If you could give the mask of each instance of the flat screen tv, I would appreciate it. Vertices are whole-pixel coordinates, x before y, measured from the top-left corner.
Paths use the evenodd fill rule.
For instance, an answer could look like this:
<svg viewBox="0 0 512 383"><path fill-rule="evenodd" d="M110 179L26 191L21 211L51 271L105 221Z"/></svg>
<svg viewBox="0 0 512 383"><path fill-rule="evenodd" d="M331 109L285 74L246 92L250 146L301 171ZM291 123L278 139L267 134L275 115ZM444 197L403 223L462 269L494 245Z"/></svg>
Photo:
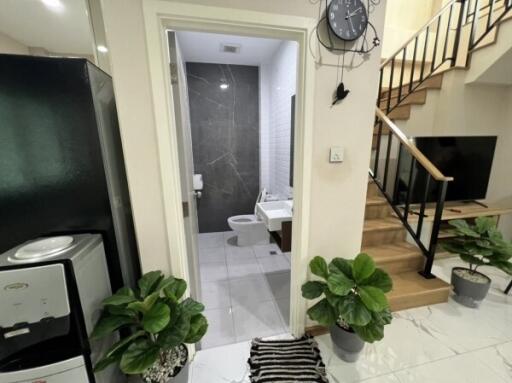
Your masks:
<svg viewBox="0 0 512 383"><path fill-rule="evenodd" d="M448 136L446 137L414 137L414 143L423 154L446 176L453 176L455 181L449 182L447 190L446 201L466 201L483 199L486 197L497 139L497 136ZM425 194L426 174L419 166L414 172L411 203L419 203L424 200ZM409 172L408 162L402 155L399 167L399 183L395 197L401 202L405 201L405 193ZM435 187L431 187L427 194L427 202L433 202L437 200L437 191Z"/></svg>

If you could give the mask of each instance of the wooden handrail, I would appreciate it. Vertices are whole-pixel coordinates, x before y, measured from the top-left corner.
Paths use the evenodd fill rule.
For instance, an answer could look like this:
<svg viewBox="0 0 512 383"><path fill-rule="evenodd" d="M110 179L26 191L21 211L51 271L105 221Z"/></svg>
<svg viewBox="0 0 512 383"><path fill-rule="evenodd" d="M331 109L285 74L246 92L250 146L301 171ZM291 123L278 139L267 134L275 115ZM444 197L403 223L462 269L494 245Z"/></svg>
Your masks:
<svg viewBox="0 0 512 383"><path fill-rule="evenodd" d="M390 130L399 140L403 144L406 149L425 169L436 181L453 181L453 177L448 177L444 175L415 145L411 143L405 135L389 118L379 107L376 107L376 114L380 120L384 122Z"/></svg>
<svg viewBox="0 0 512 383"><path fill-rule="evenodd" d="M438 11L428 22L415 33L398 49L383 62L380 67L382 69L407 46L429 26L435 22L438 18L443 12L459 0L451 0Z"/></svg>

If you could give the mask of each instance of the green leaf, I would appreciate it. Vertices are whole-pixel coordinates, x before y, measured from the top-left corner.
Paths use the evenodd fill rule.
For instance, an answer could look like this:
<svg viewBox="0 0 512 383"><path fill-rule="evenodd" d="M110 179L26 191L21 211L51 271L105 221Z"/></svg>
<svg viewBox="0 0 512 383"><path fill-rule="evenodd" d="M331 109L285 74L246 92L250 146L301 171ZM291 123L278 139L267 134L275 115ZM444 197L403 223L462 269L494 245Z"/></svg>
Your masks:
<svg viewBox="0 0 512 383"><path fill-rule="evenodd" d="M337 311L337 308L338 306L344 298L344 297L333 294L329 289L326 289L324 292L325 295L327 300L332 307L336 309L334 310Z"/></svg>
<svg viewBox="0 0 512 383"><path fill-rule="evenodd" d="M475 238L480 238L480 234L472 229L465 220L451 220L453 221L449 221L449 224L457 229L457 234L465 236L467 236Z"/></svg>
<svg viewBox="0 0 512 383"><path fill-rule="evenodd" d="M125 351L128 346L137 339L146 335L145 331L139 330L133 334L119 341L112 345L105 355L107 357L115 356L115 355L119 353L119 351Z"/></svg>
<svg viewBox="0 0 512 383"><path fill-rule="evenodd" d="M207 331L208 325L207 319L201 314L196 314L191 318L190 323L190 329L185 339L185 343L191 344L196 343L201 340L201 339Z"/></svg>
<svg viewBox="0 0 512 383"><path fill-rule="evenodd" d="M141 374L155 363L159 356L160 348L146 340L132 343L127 350L123 353L120 364L121 370L126 374L132 375L137 374Z"/></svg>
<svg viewBox="0 0 512 383"><path fill-rule="evenodd" d="M305 283L302 287L302 296L307 299L314 299L320 297L324 291L327 287L328 286L324 283L319 281L310 281Z"/></svg>
<svg viewBox="0 0 512 383"><path fill-rule="evenodd" d="M384 270L377 268L371 276L363 281L360 285L371 286L381 289L385 293L391 291L393 285L392 280L388 274Z"/></svg>
<svg viewBox="0 0 512 383"><path fill-rule="evenodd" d="M360 253L355 259L352 266L352 270L354 278L357 283L361 282L372 275L375 270L375 264L372 258L368 255L364 253Z"/></svg>
<svg viewBox="0 0 512 383"><path fill-rule="evenodd" d="M134 319L126 316L106 315L104 314L97 323L91 335L91 339L98 339L110 334L125 325L134 324Z"/></svg>
<svg viewBox="0 0 512 383"><path fill-rule="evenodd" d="M372 317L371 313L364 304L359 296L355 295L349 295L343 299L338 307L338 309L342 318L348 325L353 326L363 326L367 325L370 321Z"/></svg>
<svg viewBox="0 0 512 383"><path fill-rule="evenodd" d="M136 299L132 290L128 288L121 288L113 295L103 300L103 304L106 305L118 306L130 303L136 300Z"/></svg>
<svg viewBox="0 0 512 383"><path fill-rule="evenodd" d="M485 265L485 262L484 262L480 259L474 256L465 254L459 254L461 260L467 263L474 265L479 265L477 266Z"/></svg>
<svg viewBox="0 0 512 383"><path fill-rule="evenodd" d="M322 257L318 256L316 256L311 260L309 265L311 270L312 274L316 275L322 278L327 279L329 275L328 271L328 267L326 262Z"/></svg>
<svg viewBox="0 0 512 383"><path fill-rule="evenodd" d="M187 282L182 279L180 279L176 278L172 283L165 288L164 289L164 294L170 299L176 302L180 299L181 299L185 292L187 288Z"/></svg>
<svg viewBox="0 0 512 383"><path fill-rule="evenodd" d="M165 303L161 302L156 302L144 315L142 321L142 325L145 331L150 333L155 334L163 330L168 324L170 320L170 309Z"/></svg>
<svg viewBox="0 0 512 383"><path fill-rule="evenodd" d="M366 342L371 343L383 339L384 335L384 326L377 323L371 322L365 326L352 326L353 330L357 333L358 336Z"/></svg>
<svg viewBox="0 0 512 383"><path fill-rule="evenodd" d="M186 299L180 304L182 312L191 316L198 314L204 311L205 308L203 304L198 302L193 299L189 297L189 298Z"/></svg>
<svg viewBox="0 0 512 383"><path fill-rule="evenodd" d="M375 287L369 286L358 286L358 292L361 299L364 304L370 311L379 312L390 306L389 305L387 299L385 295L381 289Z"/></svg>
<svg viewBox="0 0 512 383"><path fill-rule="evenodd" d="M129 309L141 312L143 314L150 310L158 299L159 298L159 294L160 293L156 292L146 297L142 302L138 301L130 303L127 307Z"/></svg>
<svg viewBox="0 0 512 383"><path fill-rule="evenodd" d="M157 342L164 348L171 348L175 347L184 342L186 337L190 330L190 316L186 314L182 314L174 318L174 320L159 334Z"/></svg>
<svg viewBox="0 0 512 383"><path fill-rule="evenodd" d="M156 291L160 291L173 284L175 280L176 279L172 276L170 276L170 277L162 279L157 286L155 290Z"/></svg>
<svg viewBox="0 0 512 383"><path fill-rule="evenodd" d="M494 266L501 270L509 275L512 275L512 263L510 262L504 261L506 262L499 261L497 262L493 262L493 266Z"/></svg>
<svg viewBox="0 0 512 383"><path fill-rule="evenodd" d="M331 273L327 280L327 284L330 291L336 295L343 296L349 294L352 289L355 285L354 281L348 278L342 273Z"/></svg>
<svg viewBox="0 0 512 383"><path fill-rule="evenodd" d="M143 299L154 292L155 289L163 278L161 271L152 271L143 275L141 279L137 282L140 290L140 295Z"/></svg>
<svg viewBox="0 0 512 383"><path fill-rule="evenodd" d="M96 373L101 371L108 367L110 365L114 363L119 361L122 355L122 354L117 355L108 357L106 356L100 359L94 366L94 367L93 371Z"/></svg>
<svg viewBox="0 0 512 383"><path fill-rule="evenodd" d="M347 278L353 279L352 268L353 261L351 260L346 260L342 258L334 258L331 262L328 267L330 272L333 273L340 273L344 274Z"/></svg>
<svg viewBox="0 0 512 383"><path fill-rule="evenodd" d="M133 310L129 309L123 305L118 306L108 305L106 307L106 311L110 314L130 317L135 319L137 317L137 313Z"/></svg>
<svg viewBox="0 0 512 383"><path fill-rule="evenodd" d="M335 324L338 318L338 317L334 309L329 303L327 299L323 299L307 310L308 317L322 325L329 327Z"/></svg>
<svg viewBox="0 0 512 383"><path fill-rule="evenodd" d="M391 323L392 317L391 313L389 309L386 309L380 312L372 312L372 320L365 326L352 326L355 332L365 341L371 343L382 339L384 335L384 326Z"/></svg>
<svg viewBox="0 0 512 383"><path fill-rule="evenodd" d="M477 217L475 221L475 228L478 233L481 234L487 233L490 230L496 227L496 222L493 218L487 217Z"/></svg>

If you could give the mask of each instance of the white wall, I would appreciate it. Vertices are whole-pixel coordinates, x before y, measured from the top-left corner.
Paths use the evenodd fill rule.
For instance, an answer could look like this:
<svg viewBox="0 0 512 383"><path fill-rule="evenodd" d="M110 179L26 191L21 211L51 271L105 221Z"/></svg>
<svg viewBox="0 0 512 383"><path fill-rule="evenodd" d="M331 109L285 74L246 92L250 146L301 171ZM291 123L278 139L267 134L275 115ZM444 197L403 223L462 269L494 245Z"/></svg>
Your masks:
<svg viewBox="0 0 512 383"><path fill-rule="evenodd" d="M3 33L0 32L0 53L15 54L20 54L29 55L29 48L24 45L20 42Z"/></svg>
<svg viewBox="0 0 512 383"><path fill-rule="evenodd" d="M291 98L296 92L297 68L297 58L298 46L296 42L288 41L283 41L269 62L262 64L260 72L262 111L261 115L260 148L261 186L266 188L271 193L284 199L292 196L292 189L289 184L290 167L291 131Z"/></svg>
<svg viewBox="0 0 512 383"><path fill-rule="evenodd" d="M362 234L375 103L378 85L380 50L375 50L366 61L356 68L345 72L345 82L352 92L344 101L335 107L331 107L333 93L335 86L337 57L323 49L319 51L312 38L312 45L306 54L313 54L317 64L315 73L313 150L312 154L311 209L309 220L309 256L322 255L328 258L341 256L354 257L360 249ZM147 50L143 25L142 0L110 0L103 3L107 37L111 54L114 81L137 233L143 269L158 267L168 272L170 255L166 241L163 218L163 191L159 171L153 104L151 97ZM222 5L244 10L253 10L284 15L297 15L309 17L313 23L318 17L323 2L313 3L302 0L285 1L263 0L256 2L249 0L194 0L190 2L211 6ZM330 146L343 146L345 150L345 160L343 164L331 164L327 161ZM382 33L386 1L382 1L370 17L377 30ZM265 15L261 14L261 20L265 22ZM234 13L229 8L224 13Z"/></svg>

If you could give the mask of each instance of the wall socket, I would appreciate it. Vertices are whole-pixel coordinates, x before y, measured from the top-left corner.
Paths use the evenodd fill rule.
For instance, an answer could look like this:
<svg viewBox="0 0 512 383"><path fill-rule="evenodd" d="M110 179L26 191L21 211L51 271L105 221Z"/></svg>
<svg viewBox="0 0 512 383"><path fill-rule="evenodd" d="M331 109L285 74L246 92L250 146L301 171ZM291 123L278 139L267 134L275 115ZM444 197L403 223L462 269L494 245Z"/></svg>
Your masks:
<svg viewBox="0 0 512 383"><path fill-rule="evenodd" d="M343 162L344 156L344 151L342 147L331 147L330 150L329 162L332 163L339 163Z"/></svg>

